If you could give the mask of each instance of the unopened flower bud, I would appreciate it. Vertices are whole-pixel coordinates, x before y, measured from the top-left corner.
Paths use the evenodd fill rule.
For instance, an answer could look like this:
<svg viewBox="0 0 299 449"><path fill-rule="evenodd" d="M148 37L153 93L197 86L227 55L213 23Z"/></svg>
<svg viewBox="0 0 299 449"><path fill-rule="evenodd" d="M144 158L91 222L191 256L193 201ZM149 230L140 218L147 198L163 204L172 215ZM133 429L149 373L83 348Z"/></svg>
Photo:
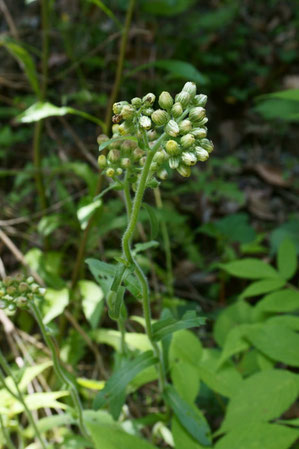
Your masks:
<svg viewBox="0 0 299 449"><path fill-rule="evenodd" d="M196 93L196 84L193 82L186 82L182 90L183 91L187 92L190 96L192 100L195 97Z"/></svg>
<svg viewBox="0 0 299 449"><path fill-rule="evenodd" d="M133 153L134 160L138 160L142 158L144 154L144 151L139 148L136 148Z"/></svg>
<svg viewBox="0 0 299 449"><path fill-rule="evenodd" d="M181 137L180 142L183 148L188 148L192 146L195 142L195 137L191 134L189 133Z"/></svg>
<svg viewBox="0 0 299 449"><path fill-rule="evenodd" d="M98 164L100 168L104 168L105 167L107 163L106 156L102 154L102 156L101 154L98 158Z"/></svg>
<svg viewBox="0 0 299 449"><path fill-rule="evenodd" d="M168 163L170 168L173 169L177 169L180 163L180 159L177 157L170 157Z"/></svg>
<svg viewBox="0 0 299 449"><path fill-rule="evenodd" d="M3 284L6 286L8 286L12 284L13 282L13 278L9 276L8 276L3 280Z"/></svg>
<svg viewBox="0 0 299 449"><path fill-rule="evenodd" d="M97 138L97 142L99 146L103 143L109 140L108 136L107 136L104 134L100 134Z"/></svg>
<svg viewBox="0 0 299 449"><path fill-rule="evenodd" d="M204 148L197 146L195 148L195 152L196 156L199 161L206 161L209 157L209 153Z"/></svg>
<svg viewBox="0 0 299 449"><path fill-rule="evenodd" d="M206 113L205 109L201 107L195 107L190 110L189 115L190 120L195 121L196 121L200 120L204 118Z"/></svg>
<svg viewBox="0 0 299 449"><path fill-rule="evenodd" d="M111 150L110 150L108 154L108 160L113 163L118 161L120 158L120 151L115 149Z"/></svg>
<svg viewBox="0 0 299 449"><path fill-rule="evenodd" d="M147 132L148 140L151 142L157 139L158 135L156 130L155 129L151 129Z"/></svg>
<svg viewBox="0 0 299 449"><path fill-rule="evenodd" d="M158 169L158 164L154 161L151 163L150 169L153 173L154 172Z"/></svg>
<svg viewBox="0 0 299 449"><path fill-rule="evenodd" d="M108 168L106 171L106 175L109 177L113 177L115 174L115 170L112 168Z"/></svg>
<svg viewBox="0 0 299 449"><path fill-rule="evenodd" d="M156 125L161 126L165 125L169 120L169 116L167 112L165 110L159 109L152 113L151 117L153 121Z"/></svg>
<svg viewBox="0 0 299 449"><path fill-rule="evenodd" d="M121 136L128 135L130 132L130 130L127 124L127 123L123 122L125 123L120 124L119 127L119 133Z"/></svg>
<svg viewBox="0 0 299 449"><path fill-rule="evenodd" d="M158 102L161 108L168 110L172 107L173 103L173 99L169 93L170 92L164 91L160 94Z"/></svg>
<svg viewBox="0 0 299 449"><path fill-rule="evenodd" d="M20 296L16 298L16 303L19 304L17 305L21 307L27 304L27 298L23 296Z"/></svg>
<svg viewBox="0 0 299 449"><path fill-rule="evenodd" d="M183 108L181 104L182 103L176 102L173 106L171 110L171 112L174 118L177 118L181 116L183 112Z"/></svg>
<svg viewBox="0 0 299 449"><path fill-rule="evenodd" d="M196 139L201 139L205 137L206 137L207 133L207 130L204 128L194 128L192 131L192 133Z"/></svg>
<svg viewBox="0 0 299 449"><path fill-rule="evenodd" d="M162 164L165 160L165 155L164 151L160 150L162 151L157 151L154 156L153 160L158 164Z"/></svg>
<svg viewBox="0 0 299 449"><path fill-rule="evenodd" d="M139 123L141 127L147 130L149 130L151 127L151 121L149 117L145 116L141 116L139 120Z"/></svg>
<svg viewBox="0 0 299 449"><path fill-rule="evenodd" d="M199 106L204 107L206 105L207 101L207 95L203 94L199 94L194 97L194 104L195 102L196 106Z"/></svg>
<svg viewBox="0 0 299 449"><path fill-rule="evenodd" d="M46 289L42 287L40 287L38 292L40 292L38 293L42 296L44 296L46 292Z"/></svg>
<svg viewBox="0 0 299 449"><path fill-rule="evenodd" d="M192 129L193 125L191 121L187 119L186 119L179 123L180 132L184 134L189 133Z"/></svg>
<svg viewBox="0 0 299 449"><path fill-rule="evenodd" d="M143 104L147 104L147 102L150 106L151 105L155 102L155 98L156 98L154 94L153 93L149 93L145 95L142 99Z"/></svg>
<svg viewBox="0 0 299 449"><path fill-rule="evenodd" d="M178 136L180 131L179 128L178 124L173 120L170 120L167 124L165 128L165 132L169 135L173 137L177 137Z"/></svg>
<svg viewBox="0 0 299 449"><path fill-rule="evenodd" d="M135 109L130 105L125 105L121 110L121 114L124 120L129 120L133 118L135 113Z"/></svg>
<svg viewBox="0 0 299 449"><path fill-rule="evenodd" d="M9 287L8 285L6 292L7 290L7 294L12 295L16 292L16 288L12 285L10 285Z"/></svg>
<svg viewBox="0 0 299 449"><path fill-rule="evenodd" d="M116 114L120 114L123 107L124 106L130 104L126 101L119 101L121 102L117 102L113 104L113 113Z"/></svg>
<svg viewBox="0 0 299 449"><path fill-rule="evenodd" d="M31 285L31 290L34 294L35 293L38 291L39 287L39 285L35 283L34 283L32 284Z"/></svg>
<svg viewBox="0 0 299 449"><path fill-rule="evenodd" d="M131 165L131 162L129 158L124 158L122 159L121 160L121 166L126 169L127 167L128 169Z"/></svg>
<svg viewBox="0 0 299 449"><path fill-rule="evenodd" d="M151 107L146 107L148 108L143 108L142 111L143 115L145 115L149 117L151 116L154 111L155 110Z"/></svg>
<svg viewBox="0 0 299 449"><path fill-rule="evenodd" d="M166 143L165 148L167 153L171 156L179 154L180 150L180 147L178 143L174 140L168 140Z"/></svg>
<svg viewBox="0 0 299 449"><path fill-rule="evenodd" d="M185 177L189 177L191 173L191 168L188 166L181 164L177 169L178 173L182 176Z"/></svg>
<svg viewBox="0 0 299 449"><path fill-rule="evenodd" d="M31 276L29 276L26 280L27 284L32 284L34 282L34 278Z"/></svg>
<svg viewBox="0 0 299 449"><path fill-rule="evenodd" d="M137 97L135 97L131 100L131 104L136 108L140 108L142 104L142 102L141 98Z"/></svg>
<svg viewBox="0 0 299 449"><path fill-rule="evenodd" d="M208 122L208 118L206 117L204 117L204 118L197 122L196 123L196 127L202 127Z"/></svg>
<svg viewBox="0 0 299 449"><path fill-rule="evenodd" d="M16 281L19 282L23 281L24 279L24 275L21 273L17 273L15 277Z"/></svg>
<svg viewBox="0 0 299 449"><path fill-rule="evenodd" d="M117 177L118 176L120 176L123 172L122 168L118 167L116 170Z"/></svg>
<svg viewBox="0 0 299 449"><path fill-rule="evenodd" d="M182 107L185 108L187 107L190 102L191 98L189 93L185 91L183 91L176 95L175 100L177 102L181 103Z"/></svg>
<svg viewBox="0 0 299 449"><path fill-rule="evenodd" d="M166 180L168 178L168 174L166 170L164 169L161 170L157 173L158 177L162 180Z"/></svg>
<svg viewBox="0 0 299 449"><path fill-rule="evenodd" d="M144 156L139 160L139 164L142 168L145 164L146 160L146 156Z"/></svg>
<svg viewBox="0 0 299 449"><path fill-rule="evenodd" d="M113 135L118 135L119 133L119 124L113 124L112 127L112 131Z"/></svg>
<svg viewBox="0 0 299 449"><path fill-rule="evenodd" d="M213 142L207 139L202 139L200 142L201 147L205 149L208 153L211 153L214 149L214 147Z"/></svg>
<svg viewBox="0 0 299 449"><path fill-rule="evenodd" d="M195 165L197 161L197 157L193 153L189 152L186 152L182 153L182 160L186 166L191 166Z"/></svg>

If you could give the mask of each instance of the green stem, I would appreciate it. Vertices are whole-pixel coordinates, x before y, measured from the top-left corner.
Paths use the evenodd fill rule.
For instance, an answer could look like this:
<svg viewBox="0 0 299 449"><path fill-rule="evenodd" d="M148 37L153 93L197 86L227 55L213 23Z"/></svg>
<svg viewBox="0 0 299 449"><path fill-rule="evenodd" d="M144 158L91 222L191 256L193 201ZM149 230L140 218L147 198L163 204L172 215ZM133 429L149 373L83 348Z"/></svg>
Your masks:
<svg viewBox="0 0 299 449"><path fill-rule="evenodd" d="M15 449L15 448L11 440L10 435L8 430L5 426L1 414L0 416L0 428L5 439L7 446L8 449Z"/></svg>
<svg viewBox="0 0 299 449"><path fill-rule="evenodd" d="M47 449L47 443L42 437L30 410L29 409L23 397L23 395L13 374L1 351L0 352L0 364L4 372L8 376L10 376L14 383L14 385L16 390L16 394L7 384L5 378L0 369L0 379L5 389L22 404L27 417L30 424L34 430L35 434L41 445L43 449Z"/></svg>
<svg viewBox="0 0 299 449"><path fill-rule="evenodd" d="M30 303L30 308L39 326L45 342L51 352L53 363L55 373L61 382L68 385L73 402L75 408L78 416L78 424L82 434L85 438L89 439L89 435L85 427L83 417L83 410L82 406L76 386L65 371L61 364L57 347L52 339L48 334L45 326L42 319L39 309L32 300Z"/></svg>
<svg viewBox="0 0 299 449"><path fill-rule="evenodd" d="M130 186L128 178L129 178L129 170L127 170L125 175L124 184L124 194L126 207L127 213L128 218L130 218L131 213L132 209L132 201L130 191Z"/></svg>
<svg viewBox="0 0 299 449"><path fill-rule="evenodd" d="M108 135L111 128L111 115L112 107L115 102L116 101L120 86L123 70L124 61L126 52L128 35L129 33L132 17L136 0L130 0L128 7L124 26L120 46L120 50L119 52L117 65L116 74L112 90L107 107L107 110L105 118L105 131Z"/></svg>
<svg viewBox="0 0 299 449"><path fill-rule="evenodd" d="M173 297L174 293L173 284L173 274L172 259L170 241L169 235L168 231L167 226L163 219L161 222L161 230L164 246L166 260L167 280L167 289L169 297ZM159 188L154 189L154 193L156 204L158 209L162 209L163 205L160 190Z"/></svg>
<svg viewBox="0 0 299 449"><path fill-rule="evenodd" d="M146 277L141 268L133 256L131 249L131 242L138 220L139 212L141 207L146 184L150 170L151 163L155 153L165 138L165 134L162 134L152 149L148 149L148 153L138 184L128 225L123 237L122 242L123 254L129 263L133 265L135 274L140 284L142 292L143 313L144 313L146 332L149 339L153 347L155 353L159 360L159 375L160 387L163 391L166 383L165 372L163 360L158 344L153 341L151 318L149 287Z"/></svg>

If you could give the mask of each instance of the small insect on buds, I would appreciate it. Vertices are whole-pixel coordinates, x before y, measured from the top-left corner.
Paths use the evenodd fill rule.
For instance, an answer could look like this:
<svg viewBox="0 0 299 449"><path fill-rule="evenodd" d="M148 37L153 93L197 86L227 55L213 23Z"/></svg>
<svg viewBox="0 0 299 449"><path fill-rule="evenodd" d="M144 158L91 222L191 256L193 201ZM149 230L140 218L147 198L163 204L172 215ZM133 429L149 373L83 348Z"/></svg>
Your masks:
<svg viewBox="0 0 299 449"><path fill-rule="evenodd" d="M205 161L209 158L209 154L204 148L197 146L195 148L195 152L196 156L199 161Z"/></svg>
<svg viewBox="0 0 299 449"><path fill-rule="evenodd" d="M110 167L110 169L109 167L106 171L106 175L109 177L113 177L115 175L115 171L114 169Z"/></svg>
<svg viewBox="0 0 299 449"><path fill-rule="evenodd" d="M171 110L171 112L174 118L177 118L181 116L183 112L183 108L181 104L182 103L176 102L173 106Z"/></svg>
<svg viewBox="0 0 299 449"><path fill-rule="evenodd" d="M213 142L207 139L202 139L200 142L201 147L205 149L208 153L211 153L214 149L214 147Z"/></svg>
<svg viewBox="0 0 299 449"><path fill-rule="evenodd" d="M169 120L169 116L167 112L161 109L158 109L152 113L151 117L153 121L156 125L161 126L165 125Z"/></svg>
<svg viewBox="0 0 299 449"><path fill-rule="evenodd" d="M188 148L192 146L195 142L195 137L191 134L189 133L181 137L180 142L183 148Z"/></svg>
<svg viewBox="0 0 299 449"><path fill-rule="evenodd" d="M189 152L186 152L182 153L182 160L186 166L191 166L195 165L197 161L197 157L193 153Z"/></svg>
<svg viewBox="0 0 299 449"><path fill-rule="evenodd" d="M135 114L135 109L130 105L125 105L121 110L121 116L122 116L124 120L129 120L133 118Z"/></svg>
<svg viewBox="0 0 299 449"><path fill-rule="evenodd" d="M178 173L182 176L185 177L189 177L191 174L191 168L188 166L181 164L177 169Z"/></svg>
<svg viewBox="0 0 299 449"><path fill-rule="evenodd" d="M206 137L207 133L207 130L204 128L194 128L192 131L193 136L197 139L201 139L205 137Z"/></svg>
<svg viewBox="0 0 299 449"><path fill-rule="evenodd" d="M143 104L144 104L147 105L145 104L151 105L155 102L155 98L156 98L154 94L153 93L149 93L145 95L142 99Z"/></svg>
<svg viewBox="0 0 299 449"><path fill-rule="evenodd" d="M195 107L190 110L189 115L190 120L195 121L196 121L200 120L204 118L206 113L204 108L200 107Z"/></svg>
<svg viewBox="0 0 299 449"><path fill-rule="evenodd" d="M169 135L173 137L177 137L179 135L180 129L179 131L179 126L176 121L172 120L170 120L167 124L165 128L165 132Z"/></svg>
<svg viewBox="0 0 299 449"><path fill-rule="evenodd" d="M173 99L169 93L170 92L164 91L160 94L158 102L161 108L168 110L171 108L172 108L173 103Z"/></svg>
<svg viewBox="0 0 299 449"><path fill-rule="evenodd" d="M131 104L136 108L140 108L142 104L142 102L141 98L137 97L135 97L131 100Z"/></svg>
<svg viewBox="0 0 299 449"><path fill-rule="evenodd" d="M196 84L193 82L186 82L182 90L183 91L187 92L190 96L192 100L195 97L196 93Z"/></svg>
<svg viewBox="0 0 299 449"><path fill-rule="evenodd" d="M185 119L179 124L180 132L183 134L189 133L192 130L193 126L191 121L187 119Z"/></svg>
<svg viewBox="0 0 299 449"><path fill-rule="evenodd" d="M151 119L149 117L145 116L141 116L139 120L139 124L141 127L142 128L148 130L151 128Z"/></svg>
<svg viewBox="0 0 299 449"><path fill-rule="evenodd" d="M194 97L194 104L195 102L196 106L199 106L204 107L206 105L207 101L207 95L203 94L199 94Z"/></svg>
<svg viewBox="0 0 299 449"><path fill-rule="evenodd" d="M175 100L177 102L181 103L182 107L185 108L187 107L190 102L191 98L190 94L188 92L184 91L183 91L176 95Z"/></svg>
<svg viewBox="0 0 299 449"><path fill-rule="evenodd" d="M168 140L166 143L165 148L167 153L171 156L179 154L180 150L180 147L178 143L174 140Z"/></svg>

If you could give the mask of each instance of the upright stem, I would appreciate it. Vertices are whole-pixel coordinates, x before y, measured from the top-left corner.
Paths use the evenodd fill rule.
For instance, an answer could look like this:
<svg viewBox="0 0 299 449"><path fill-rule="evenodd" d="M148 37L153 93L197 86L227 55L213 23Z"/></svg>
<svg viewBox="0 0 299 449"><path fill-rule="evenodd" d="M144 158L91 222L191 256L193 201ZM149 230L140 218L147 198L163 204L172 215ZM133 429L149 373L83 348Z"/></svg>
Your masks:
<svg viewBox="0 0 299 449"><path fill-rule="evenodd" d="M161 222L161 229L164 246L166 260L167 280L167 289L169 297L173 297L174 293L173 284L173 278L172 259L170 241L169 235L168 231L167 226L163 219ZM158 209L162 209L163 205L160 190L159 188L155 188L154 192L156 204Z"/></svg>
<svg viewBox="0 0 299 449"><path fill-rule="evenodd" d="M30 303L30 308L39 326L44 339L46 344L50 350L52 355L53 365L55 373L62 383L64 383L68 385L73 402L75 408L78 416L78 423L82 434L85 438L89 439L89 435L85 427L83 419L83 410L79 396L76 386L64 370L61 364L59 356L58 351L54 342L48 334L43 322L39 309L32 300Z"/></svg>
<svg viewBox="0 0 299 449"><path fill-rule="evenodd" d="M115 102L116 101L120 86L123 70L124 60L126 51L128 35L130 28L133 12L136 0L130 0L128 7L121 41L120 46L120 50L119 52L117 65L116 74L112 91L109 100L107 107L105 120L106 132L108 135L111 128L111 115L112 107Z"/></svg>
<svg viewBox="0 0 299 449"><path fill-rule="evenodd" d="M5 389L22 404L27 417L30 424L34 430L36 436L40 443L42 448L47 449L46 442L42 437L30 410L27 405L23 397L23 395L13 374L1 351L0 352L0 364L3 370L6 375L11 377L14 383L15 389L16 389L16 393L8 386L5 379L0 369L0 379Z"/></svg>
<svg viewBox="0 0 299 449"><path fill-rule="evenodd" d="M159 376L160 386L163 391L166 381L163 359L158 344L153 341L151 318L149 287L146 277L136 260L135 260L131 251L131 242L138 220L139 213L142 203L144 193L150 169L151 163L155 154L165 137L165 134L162 134L151 151L148 147L148 154L139 181L136 193L134 199L131 213L128 225L123 237L122 242L123 254L129 263L133 265L135 274L140 284L142 292L143 313L144 313L146 332L151 343L155 353L159 360Z"/></svg>

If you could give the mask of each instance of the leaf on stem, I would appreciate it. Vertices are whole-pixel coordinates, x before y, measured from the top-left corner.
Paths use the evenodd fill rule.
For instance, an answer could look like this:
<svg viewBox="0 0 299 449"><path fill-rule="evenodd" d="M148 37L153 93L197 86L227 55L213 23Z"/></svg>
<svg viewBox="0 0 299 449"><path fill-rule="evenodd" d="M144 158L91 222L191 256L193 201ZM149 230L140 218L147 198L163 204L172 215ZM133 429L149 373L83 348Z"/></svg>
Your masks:
<svg viewBox="0 0 299 449"><path fill-rule="evenodd" d="M192 311L189 311L184 314L182 318L178 320L173 317L168 318L160 320L153 324L153 340L158 341L166 336L175 332L179 330L184 329L201 326L201 325L205 324L205 318L197 316L196 312Z"/></svg>

